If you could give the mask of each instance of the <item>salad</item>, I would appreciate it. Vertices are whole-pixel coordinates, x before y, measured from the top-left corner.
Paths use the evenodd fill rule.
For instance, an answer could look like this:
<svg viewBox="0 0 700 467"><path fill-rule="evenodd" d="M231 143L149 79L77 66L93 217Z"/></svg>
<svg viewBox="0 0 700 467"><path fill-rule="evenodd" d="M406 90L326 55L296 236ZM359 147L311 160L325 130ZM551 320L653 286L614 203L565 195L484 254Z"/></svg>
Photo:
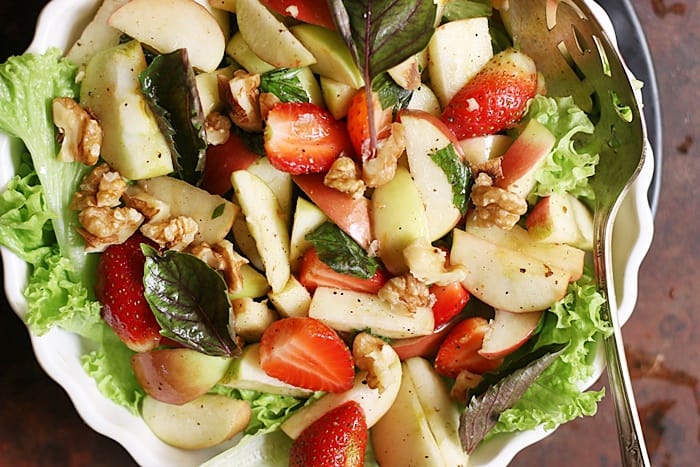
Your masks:
<svg viewBox="0 0 700 467"><path fill-rule="evenodd" d="M162 441L186 449L203 449L238 435L242 440L210 463L252 460L310 465L309 456L354 452L361 464L402 465L427 455L451 465L466 465L468 454L486 437L538 427L553 428L577 416L593 414L602 392L580 392L576 383L590 376L593 342L610 331L597 315L600 300L584 260L591 241L591 220L585 204L597 158L590 117L569 98L550 98L535 64L509 39L507 8L485 2L404 2L403 9L337 2L214 2L136 0L104 3L73 48L12 58L0 68L0 128L23 141L27 150L2 196L3 244L32 266L27 288L27 324L37 335L59 326L92 342L82 361L106 397L138 414ZM345 443L332 447L324 442L324 422L352 419Z"/></svg>

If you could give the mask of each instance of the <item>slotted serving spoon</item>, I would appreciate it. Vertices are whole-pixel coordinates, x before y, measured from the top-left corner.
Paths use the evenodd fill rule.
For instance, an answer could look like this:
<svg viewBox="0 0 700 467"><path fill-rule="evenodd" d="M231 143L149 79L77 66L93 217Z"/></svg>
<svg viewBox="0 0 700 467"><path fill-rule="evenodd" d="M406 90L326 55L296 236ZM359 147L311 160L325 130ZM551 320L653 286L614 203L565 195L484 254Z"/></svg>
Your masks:
<svg viewBox="0 0 700 467"><path fill-rule="evenodd" d="M572 96L578 105L592 115L595 128L593 139L597 144L600 160L591 183L596 196L593 202L594 218L594 246L593 257L597 284L606 301L602 314L612 326L613 334L604 342L610 389L614 399L622 462L626 466L646 466L650 465L633 393L623 345L612 276L611 242L614 219L623 198L640 171L647 154L645 122L628 73L618 52L606 35L590 8L581 0L511 0L508 11L515 44L534 59L545 78L548 94L552 96Z"/></svg>

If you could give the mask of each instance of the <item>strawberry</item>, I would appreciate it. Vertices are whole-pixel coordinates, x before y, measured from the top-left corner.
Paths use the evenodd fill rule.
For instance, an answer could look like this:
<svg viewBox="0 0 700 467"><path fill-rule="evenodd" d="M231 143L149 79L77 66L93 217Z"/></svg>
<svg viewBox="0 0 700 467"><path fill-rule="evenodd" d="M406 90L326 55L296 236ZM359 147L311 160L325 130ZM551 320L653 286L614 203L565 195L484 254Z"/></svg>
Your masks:
<svg viewBox="0 0 700 467"><path fill-rule="evenodd" d="M348 274L338 273L320 259L315 248L312 247L307 250L302 259L299 274L299 280L308 290L312 292L319 286L333 287L348 290L376 294L387 281L387 275L383 270L377 269L375 273L371 278L367 279Z"/></svg>
<svg viewBox="0 0 700 467"><path fill-rule="evenodd" d="M459 314L467 303L470 296L468 291L459 282L455 282L442 286L435 284L430 287L429 292L435 296L436 300L432 308L435 322L435 329L439 328Z"/></svg>
<svg viewBox="0 0 700 467"><path fill-rule="evenodd" d="M365 415L361 406L354 400L349 400L324 414L305 429L294 442L290 451L289 467L360 467L364 465L365 450L368 439L368 430Z"/></svg>
<svg viewBox="0 0 700 467"><path fill-rule="evenodd" d="M453 328L439 347L434 363L435 369L439 374L455 379L462 370L467 370L473 373L482 374L497 368L501 363L503 359L487 359L478 354L482 346L484 336L488 326L488 321L481 317L475 316L463 320Z"/></svg>
<svg viewBox="0 0 700 467"><path fill-rule="evenodd" d="M537 72L533 59L514 49L506 49L493 57L449 102L443 112L442 119L460 140L465 138L493 134L515 126L522 117L528 102L537 92Z"/></svg>
<svg viewBox="0 0 700 467"><path fill-rule="evenodd" d="M364 88L357 91L352 98L348 108L346 122L349 135L356 154L361 155L361 159L365 160L371 156L369 153L370 136L369 123L369 114L365 90ZM372 92L372 101L374 117L374 122L378 139L387 137L389 133L392 120L392 108L382 109L377 92Z"/></svg>
<svg viewBox="0 0 700 467"><path fill-rule="evenodd" d="M225 143L218 145L210 145L207 147L204 171L201 187L211 193L220 195L224 195L232 189L231 180L231 173L236 170L246 169L260 158L260 156L248 148L242 136L232 131L229 137Z"/></svg>
<svg viewBox="0 0 700 467"><path fill-rule="evenodd" d="M260 343L260 363L263 370L269 375L295 386L316 391L337 392L344 392L352 387L354 378L354 365L350 349L334 330L319 320L308 317L291 317L275 321L263 332Z"/></svg>
<svg viewBox="0 0 700 467"><path fill-rule="evenodd" d="M145 258L139 246L143 243L156 246L138 231L123 243L109 246L101 255L97 267L95 287L96 296L102 305L102 318L115 332L120 339L131 349L138 352L147 351L157 347L161 341L160 328L144 296L143 278Z"/></svg>
<svg viewBox="0 0 700 467"><path fill-rule="evenodd" d="M317 25L330 29L335 29L334 20L327 2L323 0L263 0L262 3L271 10L281 15L292 17L300 21Z"/></svg>
<svg viewBox="0 0 700 467"><path fill-rule="evenodd" d="M294 175L325 172L329 170L334 161L341 155L349 155L353 151L344 123L335 119L328 111L312 103L290 103L277 103L269 112L264 137L265 150L271 164L277 169Z"/></svg>

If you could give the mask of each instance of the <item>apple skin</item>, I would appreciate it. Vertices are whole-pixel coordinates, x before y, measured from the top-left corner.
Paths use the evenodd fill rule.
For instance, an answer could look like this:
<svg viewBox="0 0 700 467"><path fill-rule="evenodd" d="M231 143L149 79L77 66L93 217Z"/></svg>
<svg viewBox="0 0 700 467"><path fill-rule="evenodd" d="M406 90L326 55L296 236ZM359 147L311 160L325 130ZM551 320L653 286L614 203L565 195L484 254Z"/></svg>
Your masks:
<svg viewBox="0 0 700 467"><path fill-rule="evenodd" d="M536 311L528 313L515 313L496 309L493 319L489 322L488 329L485 333L481 349L477 352L483 357L489 359L499 359L513 352L526 343L537 327L543 315L544 311Z"/></svg>
<svg viewBox="0 0 700 467"><path fill-rule="evenodd" d="M293 175L293 180L310 199L317 206L337 225L363 248L368 249L372 239L370 217L369 200L363 197L356 199L347 194L326 186L323 182L324 174Z"/></svg>
<svg viewBox="0 0 700 467"><path fill-rule="evenodd" d="M158 349L134 354L131 359L131 365L137 380L148 395L161 402L177 405L181 405L196 399L209 391L224 375L230 364L230 359L206 355L188 348L173 348L171 349Z"/></svg>
<svg viewBox="0 0 700 467"><path fill-rule="evenodd" d="M549 243L565 243L591 252L593 248L593 220L590 211L575 197L567 193L555 193L549 196L541 198L526 217L525 226L532 237L539 241Z"/></svg>
<svg viewBox="0 0 700 467"><path fill-rule="evenodd" d="M501 162L502 175L495 180L495 186L508 190L522 198L526 198L536 183L535 174L545 162L546 157L551 151L556 141L555 136L543 125L535 120L530 120L519 136L515 140L502 157Z"/></svg>
<svg viewBox="0 0 700 467"><path fill-rule="evenodd" d="M514 140L509 136L501 134L495 134L493 135L488 135L466 138L459 141L459 145L464 155L464 159L473 165L482 164L490 159L502 156L508 149Z"/></svg>

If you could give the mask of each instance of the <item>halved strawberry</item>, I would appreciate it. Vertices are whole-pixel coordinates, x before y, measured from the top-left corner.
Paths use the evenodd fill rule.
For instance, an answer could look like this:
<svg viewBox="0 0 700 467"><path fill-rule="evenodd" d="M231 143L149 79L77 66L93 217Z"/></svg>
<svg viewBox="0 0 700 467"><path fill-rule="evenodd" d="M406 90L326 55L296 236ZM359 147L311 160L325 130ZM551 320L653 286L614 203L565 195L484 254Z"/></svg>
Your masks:
<svg viewBox="0 0 700 467"><path fill-rule="evenodd" d="M350 400L327 412L305 429L294 442L290 451L289 467L360 467L364 466L365 451L368 439L368 429L364 412L358 402Z"/></svg>
<svg viewBox="0 0 700 467"><path fill-rule="evenodd" d="M325 0L263 0L262 3L271 10L284 16L292 17L300 21L325 27L329 29L335 29L335 25L328 4Z"/></svg>
<svg viewBox="0 0 700 467"><path fill-rule="evenodd" d="M468 318L456 325L441 344L434 362L435 369L439 374L455 379L461 371L466 370L478 374L486 373L496 368L502 363L502 359L488 360L477 353L482 347L484 336L488 328L488 321L484 318L476 316Z"/></svg>
<svg viewBox="0 0 700 467"><path fill-rule="evenodd" d="M464 138L498 133L503 130L514 127L522 117L529 99L535 96L537 88L537 71L534 61L525 54L514 49L506 49L493 57L449 102L442 115L442 119L460 140Z"/></svg>
<svg viewBox="0 0 700 467"><path fill-rule="evenodd" d="M232 190L231 179L231 173L236 170L246 169L261 157L246 146L243 137L232 131L229 137L225 143L218 145L210 145L207 147L204 171L201 186L204 189L213 194L223 195Z"/></svg>
<svg viewBox="0 0 700 467"><path fill-rule="evenodd" d="M369 113L367 103L365 89L363 88L356 92L351 100L346 117L347 129L356 154L361 156L361 160L365 160L371 156L369 153L370 147ZM372 92L372 99L374 122L378 139L388 137L392 121L392 108L382 109L377 92Z"/></svg>
<svg viewBox="0 0 700 467"><path fill-rule="evenodd" d="M299 281L311 292L320 286L332 287L361 292L376 294L388 280L387 274L379 268L372 277L368 279L364 279L353 275L340 273L334 270L320 259L315 248L311 247L303 256L299 273Z"/></svg>
<svg viewBox="0 0 700 467"><path fill-rule="evenodd" d="M458 282L454 282L443 286L436 284L432 285L428 291L435 296L436 300L432 308L435 322L435 329L439 328L460 313L468 301L470 296L468 291Z"/></svg>
<svg viewBox="0 0 700 467"><path fill-rule="evenodd" d="M150 350L158 346L161 341L160 328L144 296L143 278L145 258L139 245L145 243L155 247L154 243L138 231L123 243L109 246L101 255L97 267L95 287L96 296L102 305L102 317L124 343L131 349L138 352Z"/></svg>
<svg viewBox="0 0 700 467"><path fill-rule="evenodd" d="M335 119L328 111L312 103L277 103L268 113L264 138L264 146L270 163L276 168L294 175L325 172L329 170L334 161L341 155L348 155L354 152L344 123Z"/></svg>
<svg viewBox="0 0 700 467"><path fill-rule="evenodd" d="M269 375L295 386L316 391L337 392L344 392L352 387L355 373L353 359L349 348L334 330L319 320L308 317L291 317L275 321L264 331L260 343L260 363L263 370Z"/></svg>

